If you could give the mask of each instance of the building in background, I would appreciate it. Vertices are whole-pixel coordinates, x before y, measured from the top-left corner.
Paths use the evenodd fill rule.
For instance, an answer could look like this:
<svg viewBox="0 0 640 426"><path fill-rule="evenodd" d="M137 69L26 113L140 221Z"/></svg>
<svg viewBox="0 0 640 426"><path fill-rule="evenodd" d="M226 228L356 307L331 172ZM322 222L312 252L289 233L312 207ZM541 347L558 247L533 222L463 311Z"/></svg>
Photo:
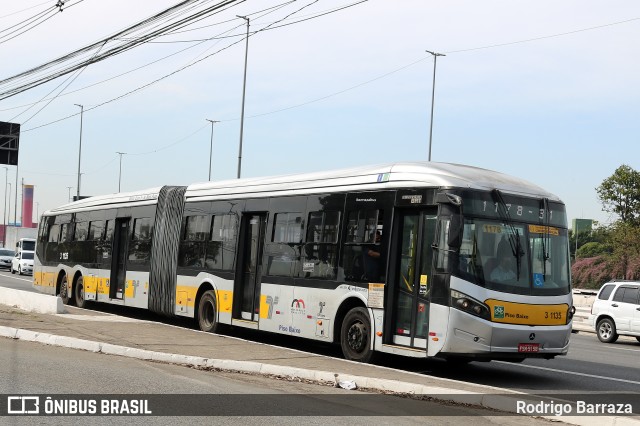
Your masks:
<svg viewBox="0 0 640 426"><path fill-rule="evenodd" d="M13 249L16 240L20 238L35 238L37 234L37 222L34 224L33 217L33 209L34 189L34 185L22 185L23 189L22 200L22 215L21 222L15 223L10 222L6 224L0 225L0 241L3 247L8 247Z"/></svg>

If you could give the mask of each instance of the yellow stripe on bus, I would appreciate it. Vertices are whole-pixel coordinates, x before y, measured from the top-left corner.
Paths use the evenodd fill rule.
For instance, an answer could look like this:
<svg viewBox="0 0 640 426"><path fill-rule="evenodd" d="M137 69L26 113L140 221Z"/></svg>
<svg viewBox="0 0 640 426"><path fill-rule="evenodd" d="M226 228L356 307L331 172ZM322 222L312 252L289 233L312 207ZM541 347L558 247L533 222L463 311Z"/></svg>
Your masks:
<svg viewBox="0 0 640 426"><path fill-rule="evenodd" d="M566 316L569 308L567 304L544 305L517 303L509 302L491 299L484 301L491 308L491 319L493 322L522 325L567 325L567 320Z"/></svg>
<svg viewBox="0 0 640 426"><path fill-rule="evenodd" d="M176 286L176 305L194 308L198 288L189 286ZM232 299L233 292L225 290L217 290L216 295L219 312L231 312L232 306Z"/></svg>

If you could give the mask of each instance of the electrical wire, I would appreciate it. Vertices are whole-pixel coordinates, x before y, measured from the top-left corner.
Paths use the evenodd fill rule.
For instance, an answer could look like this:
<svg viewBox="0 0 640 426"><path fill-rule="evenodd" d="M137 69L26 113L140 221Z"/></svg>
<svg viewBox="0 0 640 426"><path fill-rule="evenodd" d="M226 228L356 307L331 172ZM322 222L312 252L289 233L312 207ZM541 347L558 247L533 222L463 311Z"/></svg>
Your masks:
<svg viewBox="0 0 640 426"><path fill-rule="evenodd" d="M228 49L233 46L244 41L243 39L234 42L218 50L199 59L197 59L172 72L147 83L141 86L139 86L116 97L103 102L85 110L84 112L87 112L118 100L122 99L149 87L169 77L185 70L203 61L208 58ZM287 15L283 18L267 26L253 34L248 35L250 37L291 16L319 1L320 0L314 0L314 1ZM27 129L21 131L23 133L53 124L71 118L79 113L75 113L65 117L37 126Z"/></svg>
<svg viewBox="0 0 640 426"><path fill-rule="evenodd" d="M211 6L206 7L183 18L178 13L178 20L165 24L161 27L148 31L141 36L131 41L119 44L98 55L93 56L92 59L68 66L60 71L33 78L29 81L13 87L7 88L0 94L0 99L5 99L40 85L90 64L98 62L138 46L172 29L177 28L201 16L216 13L225 6L246 1L247 0L224 0ZM115 38L134 33L138 30L153 25L156 21L170 17L175 14L177 9L187 7L198 0L186 0L151 17L102 40L36 67L0 81L0 87L6 86L20 78L42 72L60 63L67 61L87 52L92 51L108 42L112 42Z"/></svg>
<svg viewBox="0 0 640 426"><path fill-rule="evenodd" d="M52 18L63 10L63 5L57 4L59 5L52 6L37 14L18 23L0 30L0 44L5 43L37 27ZM68 4L65 8L65 10L74 6L84 1L85 0L76 0L76 2ZM1 34L10 30L14 30L4 35Z"/></svg>
<svg viewBox="0 0 640 426"><path fill-rule="evenodd" d="M23 12L29 10L33 9L42 5L47 4L51 2L51 0L49 0L44 2L43 2L14 12L4 15L0 16L0 20L1 19L18 14Z"/></svg>
<svg viewBox="0 0 640 426"><path fill-rule="evenodd" d="M266 30L272 30L300 23L346 9L360 4L370 0L361 0L350 4L324 12L320 12L316 14L303 19L300 19L296 21L275 26L269 28ZM151 41L148 43L157 44L187 43L191 43L218 39L240 37L244 36L244 33L240 33L222 37L214 37L203 39L178 40L164 41ZM190 29L185 31L191 31Z"/></svg>
<svg viewBox="0 0 640 426"><path fill-rule="evenodd" d="M63 94L58 96L66 96L110 81L147 67L198 46L210 40L203 40L203 41L187 47L165 56L148 63L132 69L123 73L114 76ZM248 14L247 16L251 16L268 11L275 10L292 3L297 0L293 0L272 7ZM33 103L25 104L4 109L0 109L0 112L8 111L25 107L32 106L38 103L48 100L44 98ZM240 27L244 26L244 23L237 26L222 33L215 37L215 39L221 39L225 37L219 37L219 36ZM207 48L202 54L196 56L196 58L203 54L211 48ZM232 19L234 20L222 21L225 22L230 22L238 19ZM260 17L264 16L270 12L263 14Z"/></svg>

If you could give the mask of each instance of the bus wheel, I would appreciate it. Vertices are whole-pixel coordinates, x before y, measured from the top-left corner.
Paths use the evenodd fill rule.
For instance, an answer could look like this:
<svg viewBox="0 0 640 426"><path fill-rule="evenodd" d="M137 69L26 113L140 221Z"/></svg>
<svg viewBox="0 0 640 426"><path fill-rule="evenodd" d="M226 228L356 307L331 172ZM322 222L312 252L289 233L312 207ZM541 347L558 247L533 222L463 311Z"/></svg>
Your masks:
<svg viewBox="0 0 640 426"><path fill-rule="evenodd" d="M219 324L217 320L217 314L215 294L213 290L208 290L201 297L198 307L198 319L199 327L202 331L209 332L217 332L219 328Z"/></svg>
<svg viewBox="0 0 640 426"><path fill-rule="evenodd" d="M69 304L71 299L69 293L68 282L66 274L62 276L62 279L60 284L60 288L59 295L62 300L63 303L68 305Z"/></svg>
<svg viewBox="0 0 640 426"><path fill-rule="evenodd" d="M366 363L370 362L373 356L373 351L371 348L371 341L370 337L371 329L371 325L368 313L363 307L357 307L350 310L345 317L341 327L341 343L342 351L346 359Z"/></svg>
<svg viewBox="0 0 640 426"><path fill-rule="evenodd" d="M76 306L80 308L85 308L87 304L86 300L85 299L85 290L83 284L83 278L81 275L77 280L75 286L75 296Z"/></svg>

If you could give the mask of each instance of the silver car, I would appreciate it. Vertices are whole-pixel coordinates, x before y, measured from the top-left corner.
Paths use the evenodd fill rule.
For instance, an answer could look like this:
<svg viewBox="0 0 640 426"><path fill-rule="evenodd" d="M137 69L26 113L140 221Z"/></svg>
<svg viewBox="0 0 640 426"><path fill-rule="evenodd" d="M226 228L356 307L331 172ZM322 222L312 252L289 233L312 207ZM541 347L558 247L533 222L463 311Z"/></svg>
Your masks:
<svg viewBox="0 0 640 426"><path fill-rule="evenodd" d="M13 250L4 248L0 248L0 268L4 268L8 269L11 268L12 258L14 257L15 253Z"/></svg>

